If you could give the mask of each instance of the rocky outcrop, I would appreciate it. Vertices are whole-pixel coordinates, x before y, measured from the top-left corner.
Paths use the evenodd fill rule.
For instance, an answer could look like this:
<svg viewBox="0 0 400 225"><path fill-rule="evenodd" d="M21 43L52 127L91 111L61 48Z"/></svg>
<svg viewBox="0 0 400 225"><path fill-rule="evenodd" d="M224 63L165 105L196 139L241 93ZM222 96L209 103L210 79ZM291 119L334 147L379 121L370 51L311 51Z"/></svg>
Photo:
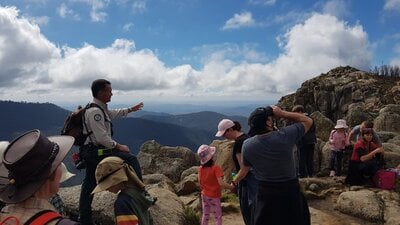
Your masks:
<svg viewBox="0 0 400 225"><path fill-rule="evenodd" d="M392 104L400 104L400 78L383 77L375 75L349 67L338 67L325 74L320 75L304 82L298 90L293 94L280 98L278 105L290 110L295 105L300 104L305 106L307 112L311 113L316 111L320 112L332 121L339 119L346 119L351 126L358 125L362 120L375 118L381 109L387 105Z"/></svg>
<svg viewBox="0 0 400 225"><path fill-rule="evenodd" d="M141 147L140 151L137 157L141 164L142 169L144 174L153 174L157 173L166 175L169 178L174 182L178 182L180 180L181 174L183 171L193 166L199 164L199 160L196 154L189 149L185 147L174 147L162 146L153 140L145 142Z"/></svg>
<svg viewBox="0 0 400 225"><path fill-rule="evenodd" d="M391 105L387 105L379 111L379 115L375 118L374 123L374 129L378 131L396 132L400 133L400 105L396 104L389 104Z"/></svg>

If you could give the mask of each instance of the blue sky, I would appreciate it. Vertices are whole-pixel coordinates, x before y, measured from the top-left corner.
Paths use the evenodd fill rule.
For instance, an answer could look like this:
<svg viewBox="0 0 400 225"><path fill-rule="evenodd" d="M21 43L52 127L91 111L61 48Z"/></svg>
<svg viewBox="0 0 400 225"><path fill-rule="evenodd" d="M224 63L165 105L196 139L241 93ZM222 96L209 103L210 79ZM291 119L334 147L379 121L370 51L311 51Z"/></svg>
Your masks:
<svg viewBox="0 0 400 225"><path fill-rule="evenodd" d="M0 5L0 100L64 103L86 102L91 99L90 82L97 78L106 78L112 82L114 91L113 102L126 103L141 101L150 102L220 102L277 100L282 96L295 91L305 81L338 66L349 65L367 71L374 66L383 64L400 65L400 0L364 1L359 0L303 1L287 0L217 0L156 0L21 0L15 1L1 0Z"/></svg>

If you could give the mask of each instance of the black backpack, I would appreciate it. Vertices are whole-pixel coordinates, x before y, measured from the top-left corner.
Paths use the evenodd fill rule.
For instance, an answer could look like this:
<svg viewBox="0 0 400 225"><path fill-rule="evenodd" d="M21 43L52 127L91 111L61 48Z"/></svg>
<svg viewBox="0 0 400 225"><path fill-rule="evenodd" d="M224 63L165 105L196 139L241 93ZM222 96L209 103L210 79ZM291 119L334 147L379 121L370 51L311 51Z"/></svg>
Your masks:
<svg viewBox="0 0 400 225"><path fill-rule="evenodd" d="M101 107L94 103L90 103L83 108L80 105L76 111L69 114L64 123L63 127L61 131L61 135L69 135L75 138L74 145L76 145L80 147L84 144L88 136L93 132L91 131L86 134L83 133L83 129L84 125L86 128L86 124L84 121L84 116L87 109L92 107L96 107L100 108L104 115L105 117L105 113L104 111Z"/></svg>

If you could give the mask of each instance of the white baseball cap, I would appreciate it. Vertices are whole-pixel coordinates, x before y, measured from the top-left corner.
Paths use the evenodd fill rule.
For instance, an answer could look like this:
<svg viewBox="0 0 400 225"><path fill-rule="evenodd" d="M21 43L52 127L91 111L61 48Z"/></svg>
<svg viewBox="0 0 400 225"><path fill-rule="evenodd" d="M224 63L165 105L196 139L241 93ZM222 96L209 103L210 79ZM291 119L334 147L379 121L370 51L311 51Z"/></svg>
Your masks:
<svg viewBox="0 0 400 225"><path fill-rule="evenodd" d="M215 136L218 137L219 137L223 136L227 129L232 128L235 124L232 120L226 119L224 119L220 121L218 125L218 130Z"/></svg>

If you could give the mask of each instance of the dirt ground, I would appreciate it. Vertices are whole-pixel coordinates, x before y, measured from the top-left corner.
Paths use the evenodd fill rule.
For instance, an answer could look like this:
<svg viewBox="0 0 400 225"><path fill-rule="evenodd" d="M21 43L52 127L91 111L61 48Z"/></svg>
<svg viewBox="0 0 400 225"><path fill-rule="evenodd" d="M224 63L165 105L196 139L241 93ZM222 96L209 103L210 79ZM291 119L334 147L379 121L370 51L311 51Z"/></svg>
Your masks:
<svg viewBox="0 0 400 225"><path fill-rule="evenodd" d="M350 216L342 213L334 209L334 204L328 201L318 200L307 201L310 207L311 207L310 211L311 215L311 224L314 225L379 225L379 223L374 223L359 219L360 218ZM223 215L223 219L222 224L229 225L245 225L242 216L240 212L230 212ZM331 217L326 217L321 214L326 214L331 215ZM210 225L214 224L213 220L210 220L209 223Z"/></svg>
<svg viewBox="0 0 400 225"><path fill-rule="evenodd" d="M240 212L235 212L237 213L230 213L226 215L223 215L223 219L222 224L227 225L244 225L244 224L242 216ZM213 223L209 223L210 225Z"/></svg>

